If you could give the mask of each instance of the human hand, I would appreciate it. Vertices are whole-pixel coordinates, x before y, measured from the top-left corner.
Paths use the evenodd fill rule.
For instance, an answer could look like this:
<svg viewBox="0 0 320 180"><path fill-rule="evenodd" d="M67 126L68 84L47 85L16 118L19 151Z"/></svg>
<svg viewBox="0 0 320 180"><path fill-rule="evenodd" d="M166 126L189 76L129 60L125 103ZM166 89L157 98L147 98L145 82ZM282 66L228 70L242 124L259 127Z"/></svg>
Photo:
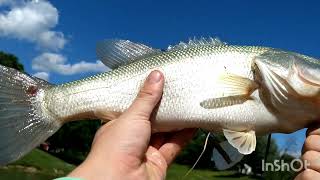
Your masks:
<svg viewBox="0 0 320 180"><path fill-rule="evenodd" d="M161 98L164 84L164 76L158 71L153 71L148 77L137 97L130 107L120 116L116 119L106 124L99 129L95 136L90 153L87 158L82 164L69 174L70 177L75 177L82 178L86 180L125 179L165 179L167 169L186 143L193 137L196 129L187 129L174 133L159 133L151 136L151 124L150 120L153 111Z"/></svg>
<svg viewBox="0 0 320 180"><path fill-rule="evenodd" d="M307 132L307 138L306 138L302 152L302 161L308 163L307 169L306 169L301 172L296 176L295 180L309 180L320 179L320 126L316 126L318 127L309 128Z"/></svg>

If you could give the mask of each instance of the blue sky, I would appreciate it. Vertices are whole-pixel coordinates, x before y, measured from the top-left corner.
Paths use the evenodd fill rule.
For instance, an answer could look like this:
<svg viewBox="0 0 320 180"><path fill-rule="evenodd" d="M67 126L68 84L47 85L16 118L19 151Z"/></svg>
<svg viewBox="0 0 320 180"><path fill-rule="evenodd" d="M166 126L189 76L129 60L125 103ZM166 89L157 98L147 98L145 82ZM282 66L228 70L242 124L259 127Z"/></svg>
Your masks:
<svg viewBox="0 0 320 180"><path fill-rule="evenodd" d="M48 78L50 82L58 84L82 78L105 70L97 60L95 53L96 42L108 38L121 38L144 43L157 48L165 48L169 45L195 37L206 37L210 36L217 37L230 44L267 46L294 51L320 58L320 38L319 7L320 3L316 1L251 1L247 0L239 1L217 1L203 0L193 1L189 0L179 1L164 0L160 1L145 0L137 1L121 1L117 0L99 1L57 1L59 0L25 2L18 0L11 1L5 0L0 0L0 49L17 55L26 68L27 72ZM295 152L301 146L304 136L304 132L299 132L288 137L281 135L275 135L278 143L283 147L292 136L299 142ZM17 18L17 12L25 13L24 17Z"/></svg>

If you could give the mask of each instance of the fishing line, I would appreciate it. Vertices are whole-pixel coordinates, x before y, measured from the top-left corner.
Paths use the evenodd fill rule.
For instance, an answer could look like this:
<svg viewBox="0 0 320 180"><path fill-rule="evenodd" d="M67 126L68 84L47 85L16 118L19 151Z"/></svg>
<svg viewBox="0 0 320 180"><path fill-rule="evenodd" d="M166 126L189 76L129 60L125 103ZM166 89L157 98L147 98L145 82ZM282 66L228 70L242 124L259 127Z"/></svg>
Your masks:
<svg viewBox="0 0 320 180"><path fill-rule="evenodd" d="M203 155L206 149L209 137L210 137L210 132L209 132L206 137L206 138L203 149L201 153L198 158L194 164L184 176L183 178L186 178L191 172L195 167Z"/></svg>

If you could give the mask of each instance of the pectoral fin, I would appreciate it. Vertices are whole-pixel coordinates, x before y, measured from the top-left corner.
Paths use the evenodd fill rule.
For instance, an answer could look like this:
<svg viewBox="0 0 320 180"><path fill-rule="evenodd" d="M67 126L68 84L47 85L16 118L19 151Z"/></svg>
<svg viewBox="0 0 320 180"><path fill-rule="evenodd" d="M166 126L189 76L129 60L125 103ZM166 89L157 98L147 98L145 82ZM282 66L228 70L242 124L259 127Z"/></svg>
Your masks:
<svg viewBox="0 0 320 180"><path fill-rule="evenodd" d="M242 154L250 154L255 150L256 146L256 140L255 131L251 130L252 131L240 132L235 131L224 129L223 128L223 132L226 138L230 144L234 147Z"/></svg>
<svg viewBox="0 0 320 180"><path fill-rule="evenodd" d="M237 104L241 104L245 102L246 101L251 99L250 94L251 96L252 92L258 88L258 84L251 80L240 76L227 73L224 73L223 75L218 78L218 83L220 87L222 92L221 97L212 98L204 100L200 103L200 106L207 109L211 109L223 107L230 106Z"/></svg>
<svg viewBox="0 0 320 180"><path fill-rule="evenodd" d="M258 84L251 80L247 78L233 74L227 73L223 73L218 79L218 83L222 85L220 86L223 88L225 96L248 95L246 96L248 96L255 90L258 88Z"/></svg>

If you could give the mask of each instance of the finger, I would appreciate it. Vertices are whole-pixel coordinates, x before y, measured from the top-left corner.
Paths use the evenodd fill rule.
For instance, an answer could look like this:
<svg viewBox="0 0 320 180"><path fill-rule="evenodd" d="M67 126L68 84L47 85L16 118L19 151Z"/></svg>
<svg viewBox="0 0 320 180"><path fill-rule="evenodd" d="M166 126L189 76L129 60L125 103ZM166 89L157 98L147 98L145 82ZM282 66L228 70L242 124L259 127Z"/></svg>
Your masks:
<svg viewBox="0 0 320 180"><path fill-rule="evenodd" d="M162 95L164 83L164 79L163 75L160 71L154 70L156 71L151 72L147 78L143 86L139 92L136 98L132 104L124 114L124 116L127 116L145 119L149 119L150 116L153 110L156 106L160 99Z"/></svg>
<svg viewBox="0 0 320 180"><path fill-rule="evenodd" d="M307 137L309 135L320 135L320 124L316 124L316 125L309 128L308 129L306 133Z"/></svg>
<svg viewBox="0 0 320 180"><path fill-rule="evenodd" d="M307 169L297 175L295 178L295 180L309 180L320 179L320 174L316 171L311 169Z"/></svg>
<svg viewBox="0 0 320 180"><path fill-rule="evenodd" d="M306 139L303 147L303 151L301 152L305 153L307 151L316 151L320 152L320 136L318 135L309 135Z"/></svg>
<svg viewBox="0 0 320 180"><path fill-rule="evenodd" d="M176 133L176 134L172 136L172 138L159 149L160 152L164 157L168 165L172 163L172 162L175 158L180 152L185 145L191 140L194 135L196 131L196 129L186 129Z"/></svg>
<svg viewBox="0 0 320 180"><path fill-rule="evenodd" d="M320 152L314 151L308 151L306 152L302 155L302 159L304 163L306 168L314 170L320 172Z"/></svg>
<svg viewBox="0 0 320 180"><path fill-rule="evenodd" d="M164 179L163 177L165 176L168 165L167 165L166 161L162 155L158 150L151 146L150 146L145 154L146 160L147 161L146 164L147 168L149 165L149 171L153 166L153 169L156 169L156 172L160 173L162 178L158 177L159 178L154 177L154 178L151 177L150 179Z"/></svg>
<svg viewBox="0 0 320 180"><path fill-rule="evenodd" d="M93 143L94 144L97 138L98 139L103 133L104 135L105 131L107 131L107 129L108 129L112 126L113 126L115 121L111 121L101 126L97 131L94 138Z"/></svg>

